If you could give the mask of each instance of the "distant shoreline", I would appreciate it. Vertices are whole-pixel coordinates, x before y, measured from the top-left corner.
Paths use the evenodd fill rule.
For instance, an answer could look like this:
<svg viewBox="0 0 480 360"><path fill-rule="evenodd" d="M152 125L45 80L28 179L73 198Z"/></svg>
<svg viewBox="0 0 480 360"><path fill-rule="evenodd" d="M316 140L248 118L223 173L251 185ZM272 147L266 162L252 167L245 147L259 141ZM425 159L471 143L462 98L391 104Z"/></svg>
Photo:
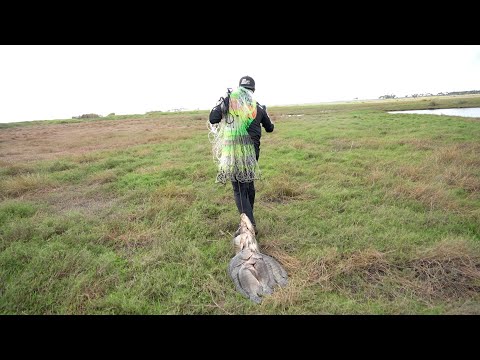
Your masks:
<svg viewBox="0 0 480 360"><path fill-rule="evenodd" d="M430 99L438 99L463 98L467 99L480 97L480 94L456 94L452 95L436 95L412 97L400 97L381 99L362 99L342 100L318 102L300 103L267 105L269 109L275 108L290 107L315 106L330 105L355 104L368 103L378 103L399 102L426 101ZM130 118L135 117L142 117L149 116L149 114L166 114L203 112L210 111L210 109L191 109L181 108L179 109L173 109L165 111L148 111L142 114L119 114L111 116L101 116L97 118L88 119L89 120ZM26 123L50 121L63 122L87 121L87 119L80 119L71 117L73 118L40 119L28 120L0 121L0 125L3 124Z"/></svg>

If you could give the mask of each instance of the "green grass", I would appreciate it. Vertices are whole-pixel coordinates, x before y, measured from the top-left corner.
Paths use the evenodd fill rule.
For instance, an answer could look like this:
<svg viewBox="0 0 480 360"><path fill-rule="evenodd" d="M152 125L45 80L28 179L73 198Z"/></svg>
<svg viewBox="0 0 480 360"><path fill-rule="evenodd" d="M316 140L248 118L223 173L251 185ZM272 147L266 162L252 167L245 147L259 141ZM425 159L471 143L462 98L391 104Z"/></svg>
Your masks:
<svg viewBox="0 0 480 360"><path fill-rule="evenodd" d="M226 270L233 253L231 237L239 221L230 185L215 184L216 171L207 134L207 111L170 114L161 112L99 119L10 124L0 129L5 135L5 147L16 150L0 159L0 314L480 314L480 119L410 114L388 114L384 111L434 107L479 106L480 96L427 99L402 99L268 108L276 127L274 133L263 133L260 160L262 180L256 182L257 194L255 208L261 251L276 257L289 273L289 284L257 305L238 294ZM28 129L40 139L46 127L60 131L58 126L75 127L80 151L64 149L62 144L54 142L34 153L14 135ZM102 122L112 146L94 148L92 139L78 131L77 125L86 129ZM139 135L122 136L114 131L128 123Z"/></svg>

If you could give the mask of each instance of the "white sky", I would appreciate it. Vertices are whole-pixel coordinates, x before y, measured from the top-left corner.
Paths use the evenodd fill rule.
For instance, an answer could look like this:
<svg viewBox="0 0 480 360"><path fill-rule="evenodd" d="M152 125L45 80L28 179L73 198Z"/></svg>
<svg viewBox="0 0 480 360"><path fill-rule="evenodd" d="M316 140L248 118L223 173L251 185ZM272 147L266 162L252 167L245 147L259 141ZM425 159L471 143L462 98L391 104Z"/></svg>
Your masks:
<svg viewBox="0 0 480 360"><path fill-rule="evenodd" d="M480 90L480 45L475 45L0 45L0 122L58 119L67 119L92 112L106 117L109 113L124 114L143 114L149 111L166 111L179 108L210 110L229 87L234 89L243 75L251 75L256 83L255 99L266 106L313 103L359 99L375 99L386 94L394 94L398 97L419 93L432 93L473 90Z"/></svg>

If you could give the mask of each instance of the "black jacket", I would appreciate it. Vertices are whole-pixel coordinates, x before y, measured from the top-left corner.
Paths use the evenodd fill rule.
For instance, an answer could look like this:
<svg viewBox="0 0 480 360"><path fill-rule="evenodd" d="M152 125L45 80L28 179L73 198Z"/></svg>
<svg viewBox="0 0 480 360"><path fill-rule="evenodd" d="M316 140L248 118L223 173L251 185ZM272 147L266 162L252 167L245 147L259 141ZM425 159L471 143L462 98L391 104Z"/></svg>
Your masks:
<svg viewBox="0 0 480 360"><path fill-rule="evenodd" d="M273 132L274 128L274 125L268 115L266 110L266 106L262 106L257 101L257 114L255 120L251 124L247 130L249 134L253 141L256 153L257 160L259 159L260 147L260 141L262 132L261 127L263 126L266 132ZM224 105L220 104L214 107L211 111L209 117L209 122L212 124L219 123L222 119L228 108L229 99L228 96L225 100Z"/></svg>

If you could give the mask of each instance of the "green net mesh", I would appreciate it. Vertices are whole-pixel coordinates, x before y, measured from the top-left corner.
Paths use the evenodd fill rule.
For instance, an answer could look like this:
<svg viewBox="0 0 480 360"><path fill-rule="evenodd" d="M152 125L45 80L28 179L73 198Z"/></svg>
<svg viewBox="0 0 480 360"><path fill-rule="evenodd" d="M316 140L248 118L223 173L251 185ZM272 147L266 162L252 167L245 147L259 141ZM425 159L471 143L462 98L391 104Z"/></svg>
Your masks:
<svg viewBox="0 0 480 360"><path fill-rule="evenodd" d="M249 182L260 178L260 172L253 142L248 134L247 129L254 120L256 116L257 110L256 102L253 98L253 92L243 87L239 87L230 93L229 108L221 122L217 124L209 124L209 138L212 145L213 157L218 169L216 178L216 182L224 184L229 180L232 181Z"/></svg>

